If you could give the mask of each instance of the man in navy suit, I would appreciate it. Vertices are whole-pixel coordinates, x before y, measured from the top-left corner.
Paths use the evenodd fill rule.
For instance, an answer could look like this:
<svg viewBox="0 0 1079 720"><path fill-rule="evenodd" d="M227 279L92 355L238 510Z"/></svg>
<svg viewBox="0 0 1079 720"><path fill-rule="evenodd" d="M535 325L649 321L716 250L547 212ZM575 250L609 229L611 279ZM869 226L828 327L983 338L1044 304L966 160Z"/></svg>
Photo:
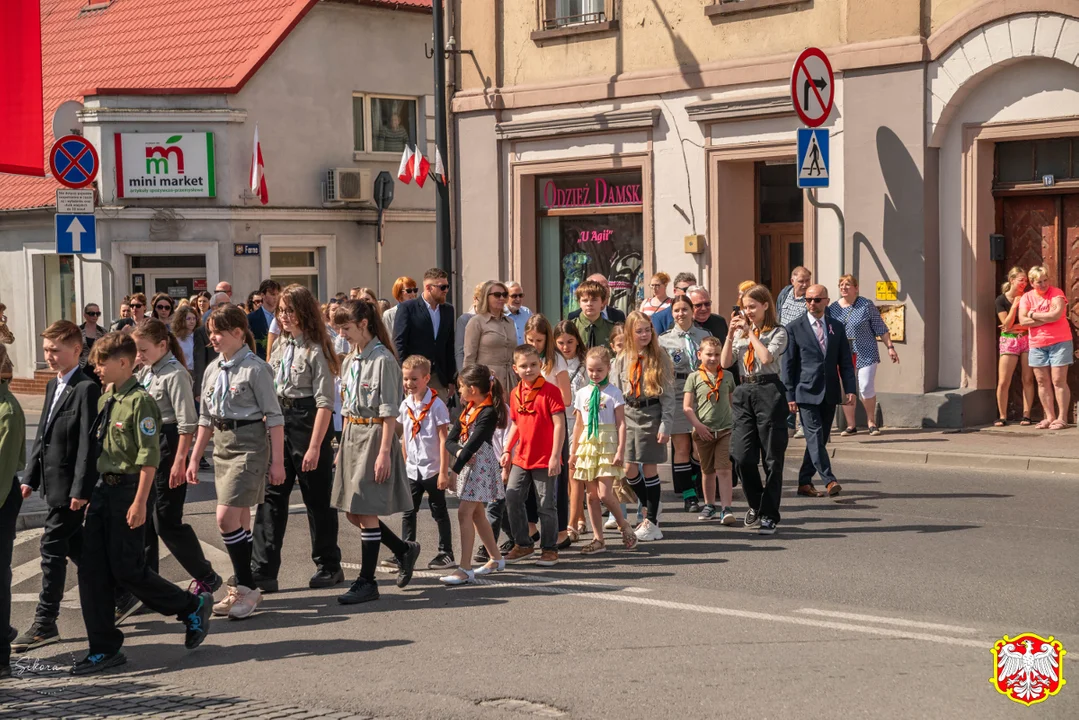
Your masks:
<svg viewBox="0 0 1079 720"><path fill-rule="evenodd" d="M842 399L845 405L855 402L856 381L850 347L842 324L827 316L828 290L824 285L812 285L806 292L805 300L808 313L787 324L788 344L783 357L783 376L790 411L799 413L805 436L806 448L799 474L798 495L813 497L836 495L842 490L833 472L826 449L837 406ZM815 471L826 484L826 492L817 491L812 482ZM840 379L845 397L841 397Z"/></svg>
<svg viewBox="0 0 1079 720"><path fill-rule="evenodd" d="M394 328L387 328L393 338L399 361L403 362L409 355L420 355L426 357L432 365L430 384L451 407L453 403L449 401L456 389L455 326L454 307L446 302L449 281L447 272L438 268L432 268L425 272L423 280L423 291L420 297L400 304L394 318Z"/></svg>
<svg viewBox="0 0 1079 720"><path fill-rule="evenodd" d="M248 323L256 343L256 354L263 360L267 360L267 340L270 326L273 321L280 295L281 287L279 283L271 279L262 281L257 291L263 298L261 307L257 308L248 315Z"/></svg>

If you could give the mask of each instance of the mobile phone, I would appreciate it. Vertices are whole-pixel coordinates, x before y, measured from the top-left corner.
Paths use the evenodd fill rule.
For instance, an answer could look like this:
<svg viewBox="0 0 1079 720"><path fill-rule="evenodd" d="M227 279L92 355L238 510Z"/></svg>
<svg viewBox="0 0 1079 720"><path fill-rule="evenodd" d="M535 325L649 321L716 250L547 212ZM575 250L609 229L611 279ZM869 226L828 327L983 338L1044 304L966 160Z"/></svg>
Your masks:
<svg viewBox="0 0 1079 720"><path fill-rule="evenodd" d="M742 310L740 306L739 305L736 305L732 306L732 311L737 314L741 314Z"/></svg>

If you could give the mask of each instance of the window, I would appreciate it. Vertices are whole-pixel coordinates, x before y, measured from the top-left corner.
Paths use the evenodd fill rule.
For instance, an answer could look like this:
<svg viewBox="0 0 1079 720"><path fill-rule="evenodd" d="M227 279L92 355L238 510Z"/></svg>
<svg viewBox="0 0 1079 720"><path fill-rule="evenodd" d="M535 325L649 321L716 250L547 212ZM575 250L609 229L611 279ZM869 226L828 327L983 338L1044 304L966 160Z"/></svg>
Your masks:
<svg viewBox="0 0 1079 720"><path fill-rule="evenodd" d="M353 136L354 153L389 153L400 155L407 146L415 147L417 143L417 121L418 99L412 98L385 96L377 96L359 93L353 93Z"/></svg>
<svg viewBox="0 0 1079 720"><path fill-rule="evenodd" d="M793 6L807 6L812 0L713 0L712 4L705 7L705 14L709 16L723 16L762 10L773 10ZM795 7L791 9L800 9Z"/></svg>
<svg viewBox="0 0 1079 720"><path fill-rule="evenodd" d="M319 298L319 281L318 254L317 250L301 249L283 249L270 251L270 278L280 283L283 287L295 283L308 288L315 297Z"/></svg>
<svg viewBox="0 0 1079 720"><path fill-rule="evenodd" d="M1042 184L1045 176L1053 176L1054 182L1079 179L1079 138L1065 138L1003 142L996 144L994 182L998 185L1027 184Z"/></svg>
<svg viewBox="0 0 1079 720"><path fill-rule="evenodd" d="M795 164L772 164L758 163L759 223L765 224L803 221L803 191L797 187Z"/></svg>
<svg viewBox="0 0 1079 720"><path fill-rule="evenodd" d="M544 22L544 29L553 29L575 25L594 23L601 23L607 20L605 5L605 0L553 0L553 12L550 12L552 3L548 2L548 10Z"/></svg>
<svg viewBox="0 0 1079 720"><path fill-rule="evenodd" d="M45 298L45 325L61 320L68 320L78 323L81 315L77 312L75 286L75 259L73 255L57 255L49 254L43 256L44 262Z"/></svg>

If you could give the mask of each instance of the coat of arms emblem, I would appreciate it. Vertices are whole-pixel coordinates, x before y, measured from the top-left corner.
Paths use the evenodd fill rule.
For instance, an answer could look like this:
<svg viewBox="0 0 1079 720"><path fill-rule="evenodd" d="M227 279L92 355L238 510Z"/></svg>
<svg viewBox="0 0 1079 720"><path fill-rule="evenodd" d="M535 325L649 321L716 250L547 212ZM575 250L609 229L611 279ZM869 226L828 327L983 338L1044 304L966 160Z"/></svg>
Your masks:
<svg viewBox="0 0 1079 720"><path fill-rule="evenodd" d="M994 671L991 681L999 692L1015 702L1029 706L1043 701L1059 692L1066 682L1063 675L1063 658L1066 652L1061 643L1052 636L1045 638L1033 633L1024 633L1013 638L1006 635L994 644L992 651L994 659Z"/></svg>

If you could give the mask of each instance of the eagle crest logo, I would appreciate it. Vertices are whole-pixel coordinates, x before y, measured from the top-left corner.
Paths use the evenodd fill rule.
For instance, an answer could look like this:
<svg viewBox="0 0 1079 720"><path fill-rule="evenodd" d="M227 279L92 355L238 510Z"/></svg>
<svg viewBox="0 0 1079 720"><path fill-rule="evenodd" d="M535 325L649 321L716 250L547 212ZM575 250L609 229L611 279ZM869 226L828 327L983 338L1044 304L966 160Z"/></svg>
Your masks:
<svg viewBox="0 0 1079 720"><path fill-rule="evenodd" d="M1061 643L1052 636L1045 638L1033 633L1024 633L1013 638L1006 635L994 644L992 651L994 664L993 677L989 680L1001 694L1016 702L1028 706L1042 702L1059 692L1066 683L1063 674L1063 659L1066 652Z"/></svg>

